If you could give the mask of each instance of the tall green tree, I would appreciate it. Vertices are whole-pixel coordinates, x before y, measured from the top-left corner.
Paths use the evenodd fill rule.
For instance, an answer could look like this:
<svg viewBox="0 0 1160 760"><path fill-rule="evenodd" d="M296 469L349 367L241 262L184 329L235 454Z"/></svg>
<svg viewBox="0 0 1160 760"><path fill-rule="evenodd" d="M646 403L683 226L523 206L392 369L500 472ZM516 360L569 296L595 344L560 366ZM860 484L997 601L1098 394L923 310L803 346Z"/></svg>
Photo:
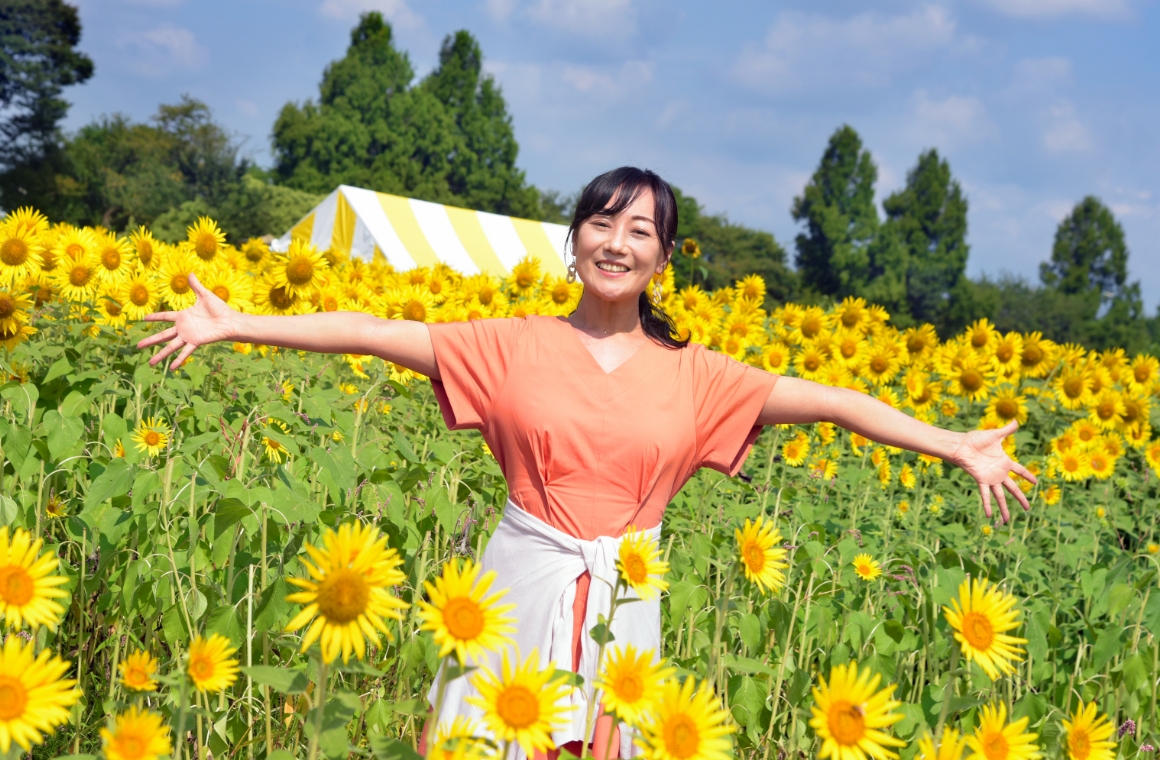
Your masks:
<svg viewBox="0 0 1160 760"><path fill-rule="evenodd" d="M918 322L930 322L945 333L957 328L948 321L951 303L956 293L962 289L969 250L966 240L968 204L960 185L953 177L948 162L932 149L921 154L916 165L908 173L905 187L884 200L886 236L898 240L904 249L904 255L872 262L871 277L896 278L897 267L904 267L906 304L909 317Z"/></svg>
<svg viewBox="0 0 1160 760"><path fill-rule="evenodd" d="M1088 196L1079 202L1057 228L1050 261L1042 264L1040 270L1041 279L1044 284L1067 294L1095 292L1100 294L1100 300L1106 302L1126 294L1128 252L1123 230L1111 211L1096 197Z"/></svg>
<svg viewBox="0 0 1160 760"><path fill-rule="evenodd" d="M870 261L869 249L880 224L874 199L874 188L878 170L856 131L846 124L832 135L818 167L801 195L795 198L792 209L793 219L805 224L805 230L796 237L796 263L803 287L822 295L841 296L859 292L868 279Z"/></svg>
<svg viewBox="0 0 1160 760"><path fill-rule="evenodd" d="M93 75L93 62L76 48L82 34L77 8L58 0L1 0L0 5L0 168L0 204L9 208L25 203L35 203L54 192L56 171L62 163L59 124L67 113L68 103L61 96L64 87L84 82Z"/></svg>
<svg viewBox="0 0 1160 760"><path fill-rule="evenodd" d="M473 207L516 216L533 216L540 213L538 191L527 184L524 173L515 167L518 150L511 119L499 88L491 76L482 74L482 50L470 33L461 30L445 38L441 47L439 67L424 80L421 87L435 96L454 119L461 147L452 160L448 179L451 191Z"/></svg>
<svg viewBox="0 0 1160 760"><path fill-rule="evenodd" d="M329 192L342 183L429 200L510 214L538 215L539 197L515 167L517 148L501 93L490 78L481 74L482 56L477 42L464 31L445 40L438 67L420 86L412 86L414 72L407 54L395 48L391 26L376 11L362 15L345 57L329 65L324 73L318 103L286 104L275 123L273 137L277 176L286 185L315 193Z"/></svg>

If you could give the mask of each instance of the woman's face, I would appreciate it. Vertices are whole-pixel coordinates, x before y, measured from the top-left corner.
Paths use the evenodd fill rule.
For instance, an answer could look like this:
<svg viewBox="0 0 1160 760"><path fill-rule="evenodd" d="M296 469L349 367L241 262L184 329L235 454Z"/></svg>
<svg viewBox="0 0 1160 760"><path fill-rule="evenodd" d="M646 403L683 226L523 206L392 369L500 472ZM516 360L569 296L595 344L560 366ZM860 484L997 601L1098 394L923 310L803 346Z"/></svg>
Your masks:
<svg viewBox="0 0 1160 760"><path fill-rule="evenodd" d="M581 224L576 232L574 248L578 276L584 284L586 293L608 301L635 300L645 291L653 274L661 274L668 262L669 253L664 251L654 219L654 198L651 191L645 190L627 207L617 215L596 214Z"/></svg>

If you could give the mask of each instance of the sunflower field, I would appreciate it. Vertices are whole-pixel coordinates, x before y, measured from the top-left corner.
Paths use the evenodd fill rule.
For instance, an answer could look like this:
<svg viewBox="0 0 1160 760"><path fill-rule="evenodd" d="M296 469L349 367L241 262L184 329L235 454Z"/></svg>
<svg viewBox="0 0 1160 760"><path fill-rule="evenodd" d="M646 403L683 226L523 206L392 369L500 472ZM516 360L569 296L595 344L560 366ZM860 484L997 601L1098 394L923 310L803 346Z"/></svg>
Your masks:
<svg viewBox="0 0 1160 760"><path fill-rule="evenodd" d="M176 374L151 368L134 343L151 332L140 320L149 312L192 305L191 272L235 309L274 315L354 309L387 318L438 321L570 313L583 291L526 259L504 280L440 268L403 271L294 243L282 254L253 239L236 248L205 218L176 246L140 230L126 238L104 230L57 225L25 208L0 221L0 613L7 631L0 652L0 753L116 760L239 758L488 758L546 749L562 693L591 686L528 657L495 671L472 667L481 652L504 648L512 623L500 589L475 565L507 501L503 477L478 433L446 431L429 385L405 369L368 356L319 356L255 345L205 347ZM985 521L972 480L935 459L879 445L829 424L768 428L737 479L702 470L670 504L659 542L631 534L622 544L614 611L624 589L662 594L664 652L638 652L602 637L601 705L633 731L640 756L656 760L775 758L1005 760L1157 757L1160 662L1159 442L1153 438L1153 403L1160 390L1160 361L1055 344L1038 334L1000 333L985 319L944 343L929 325L899 332L882 309L853 298L829 307L788 305L766 312L763 281L754 275L713 293L692 287L675 292L668 274L659 278L663 302L683 335L757 367L861 391L931 423L961 431L1021 423L1003 445L1040 479L1023 483L1034 508L1006 525ZM486 723L461 720L427 729L427 692L437 672L476 680Z"/></svg>

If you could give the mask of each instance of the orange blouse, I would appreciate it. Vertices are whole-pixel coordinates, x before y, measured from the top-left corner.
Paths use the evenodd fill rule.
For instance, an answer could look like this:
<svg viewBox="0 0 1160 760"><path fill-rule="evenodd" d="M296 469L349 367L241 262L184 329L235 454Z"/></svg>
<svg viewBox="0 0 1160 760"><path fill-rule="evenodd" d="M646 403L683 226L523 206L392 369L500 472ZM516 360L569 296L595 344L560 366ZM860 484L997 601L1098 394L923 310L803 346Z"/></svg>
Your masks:
<svg viewBox="0 0 1160 760"><path fill-rule="evenodd" d="M441 380L431 382L449 429L480 429L507 481L511 499L526 511L576 538L619 537L630 524L644 530L660 524L667 504L700 466L736 475L760 431L757 418L778 377L693 343L677 351L650 341L615 370L606 374L564 318L532 316L428 325Z"/></svg>

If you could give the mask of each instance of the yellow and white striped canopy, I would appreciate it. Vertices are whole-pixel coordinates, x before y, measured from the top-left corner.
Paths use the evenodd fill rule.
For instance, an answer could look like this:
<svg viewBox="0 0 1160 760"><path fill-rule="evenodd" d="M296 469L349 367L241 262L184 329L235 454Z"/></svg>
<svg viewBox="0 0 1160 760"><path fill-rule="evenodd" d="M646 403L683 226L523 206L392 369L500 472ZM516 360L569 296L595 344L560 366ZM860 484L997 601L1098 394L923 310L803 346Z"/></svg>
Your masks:
<svg viewBox="0 0 1160 760"><path fill-rule="evenodd" d="M526 255L537 256L547 273L562 277L566 272L564 257L567 226L465 209L341 185L273 244L276 250L286 250L293 238L307 239L320 250L331 249L369 260L378 251L398 270L443 263L464 274L487 273L503 277Z"/></svg>

